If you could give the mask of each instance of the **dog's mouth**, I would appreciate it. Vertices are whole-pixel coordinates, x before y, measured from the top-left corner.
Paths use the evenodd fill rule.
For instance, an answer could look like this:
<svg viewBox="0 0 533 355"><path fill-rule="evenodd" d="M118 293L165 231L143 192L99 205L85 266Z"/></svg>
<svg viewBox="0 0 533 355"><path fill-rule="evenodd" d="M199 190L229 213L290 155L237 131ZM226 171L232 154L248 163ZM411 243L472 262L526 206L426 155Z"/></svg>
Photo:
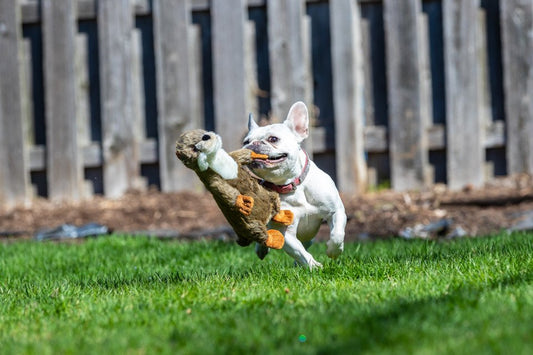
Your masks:
<svg viewBox="0 0 533 355"><path fill-rule="evenodd" d="M280 153L282 154L273 155L269 155L268 158L264 159L258 158L254 159L254 165L265 165L269 166L276 165L286 160L289 154L285 153Z"/></svg>

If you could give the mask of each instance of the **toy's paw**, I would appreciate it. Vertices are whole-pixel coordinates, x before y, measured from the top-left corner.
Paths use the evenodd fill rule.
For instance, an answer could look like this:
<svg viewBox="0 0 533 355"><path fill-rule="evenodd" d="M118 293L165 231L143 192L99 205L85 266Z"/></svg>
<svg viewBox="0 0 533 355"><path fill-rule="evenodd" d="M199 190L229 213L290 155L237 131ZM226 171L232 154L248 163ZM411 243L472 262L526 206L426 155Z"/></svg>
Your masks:
<svg viewBox="0 0 533 355"><path fill-rule="evenodd" d="M254 205L254 201L253 197L244 195L238 195L235 204L239 209L239 211L243 214L247 216L250 215L251 212Z"/></svg>
<svg viewBox="0 0 533 355"><path fill-rule="evenodd" d="M251 244L251 241L247 239L242 238L238 238L237 241L236 241L239 246L244 247L245 247Z"/></svg>
<svg viewBox="0 0 533 355"><path fill-rule="evenodd" d="M280 212L275 215L272 219L274 221L282 224L286 226L288 226L293 223L294 217L294 215L292 211L288 210L281 210Z"/></svg>
<svg viewBox="0 0 533 355"><path fill-rule="evenodd" d="M267 155L256 153L252 151L251 152L250 158L253 159L268 159L268 155Z"/></svg>
<svg viewBox="0 0 533 355"><path fill-rule="evenodd" d="M280 249L283 247L284 243L284 237L282 233L276 230L271 229L267 231L268 237L265 243L265 247L266 246L273 249Z"/></svg>
<svg viewBox="0 0 533 355"><path fill-rule="evenodd" d="M270 249L264 245L259 243L257 243L255 248L255 252L257 256L258 256L260 260L263 260L266 256L269 253Z"/></svg>

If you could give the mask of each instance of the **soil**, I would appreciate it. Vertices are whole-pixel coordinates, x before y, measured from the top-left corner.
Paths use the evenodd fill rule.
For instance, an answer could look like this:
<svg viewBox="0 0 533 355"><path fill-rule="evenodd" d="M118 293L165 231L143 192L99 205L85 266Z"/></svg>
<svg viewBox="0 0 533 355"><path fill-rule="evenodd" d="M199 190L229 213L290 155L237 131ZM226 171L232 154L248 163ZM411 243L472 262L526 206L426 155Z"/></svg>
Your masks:
<svg viewBox="0 0 533 355"><path fill-rule="evenodd" d="M533 216L533 176L519 175L511 177L496 179L479 189L467 186L460 191L448 191L444 185L436 185L431 190L400 193L387 190L368 193L358 196L342 195L348 218L346 233L346 241L393 237L401 235L401 231L419 224L425 225L444 220L450 223L449 228L440 234L445 235L459 226L471 237L497 233ZM164 238L174 237L187 239L206 238L230 239L234 236L210 194L204 193L162 193L156 190L143 191L130 191L121 198L112 200L97 196L91 199L75 203L54 203L44 199L37 199L29 206L20 206L8 209L0 207L0 237L4 240L32 238L37 231L55 228L66 223L79 226L87 223L94 222L105 225L117 233L147 234ZM316 239L321 240L327 239L328 227L323 225ZM435 238L441 237L435 234L428 237Z"/></svg>

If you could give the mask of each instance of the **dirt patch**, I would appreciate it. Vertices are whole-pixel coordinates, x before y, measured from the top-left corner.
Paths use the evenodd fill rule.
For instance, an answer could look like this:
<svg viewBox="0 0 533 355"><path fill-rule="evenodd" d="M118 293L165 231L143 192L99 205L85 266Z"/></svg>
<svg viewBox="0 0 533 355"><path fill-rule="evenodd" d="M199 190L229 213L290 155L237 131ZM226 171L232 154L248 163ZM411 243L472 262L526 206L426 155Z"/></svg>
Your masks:
<svg viewBox="0 0 533 355"><path fill-rule="evenodd" d="M459 226L472 236L485 235L498 232L515 224L525 218L533 216L533 178L526 174L508 178L495 180L481 189L466 188L457 192L449 192L444 186L438 185L428 191L400 193L389 191L384 191L355 196L343 195L348 217L346 240L353 240L397 236L403 229L420 224L428 224L447 218L451 223L451 228ZM39 198L29 207L18 207L8 210L0 208L0 235L4 238L31 238L38 230L54 228L65 223L77 225L96 222L107 226L116 232L148 232L154 235L173 237L194 238L207 235L218 237L228 235L228 225L211 196L206 193L160 193L154 189L145 192L133 191L118 199L112 200L99 197L77 203L54 203ZM319 231L318 240L327 239L327 225Z"/></svg>

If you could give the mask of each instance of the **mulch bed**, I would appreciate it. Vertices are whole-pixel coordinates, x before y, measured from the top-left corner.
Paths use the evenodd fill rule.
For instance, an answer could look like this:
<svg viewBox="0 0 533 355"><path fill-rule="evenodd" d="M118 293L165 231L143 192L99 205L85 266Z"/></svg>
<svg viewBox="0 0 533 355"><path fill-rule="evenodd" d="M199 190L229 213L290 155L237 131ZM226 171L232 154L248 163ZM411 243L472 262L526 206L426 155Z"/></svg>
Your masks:
<svg viewBox="0 0 533 355"><path fill-rule="evenodd" d="M430 190L400 193L386 190L357 196L343 195L348 218L346 241L391 237L399 235L401 230L420 224L428 224L449 218L453 227L459 226L472 236L478 236L496 233L515 224L525 217L531 217L533 209L533 178L527 174L493 180L482 189L467 187L460 191L450 192L442 185L437 185ZM206 193L181 192L177 193L164 193L151 189L147 191L131 191L121 198L112 200L98 196L91 199L75 203L53 203L44 199L37 199L29 206L19 206L8 210L0 207L0 237L4 239L32 238L37 231L54 228L66 223L76 225L94 222L104 225L116 232L121 232L190 239L202 237L227 238L231 231L211 196ZM327 226L323 225L316 239L322 240L327 239Z"/></svg>

